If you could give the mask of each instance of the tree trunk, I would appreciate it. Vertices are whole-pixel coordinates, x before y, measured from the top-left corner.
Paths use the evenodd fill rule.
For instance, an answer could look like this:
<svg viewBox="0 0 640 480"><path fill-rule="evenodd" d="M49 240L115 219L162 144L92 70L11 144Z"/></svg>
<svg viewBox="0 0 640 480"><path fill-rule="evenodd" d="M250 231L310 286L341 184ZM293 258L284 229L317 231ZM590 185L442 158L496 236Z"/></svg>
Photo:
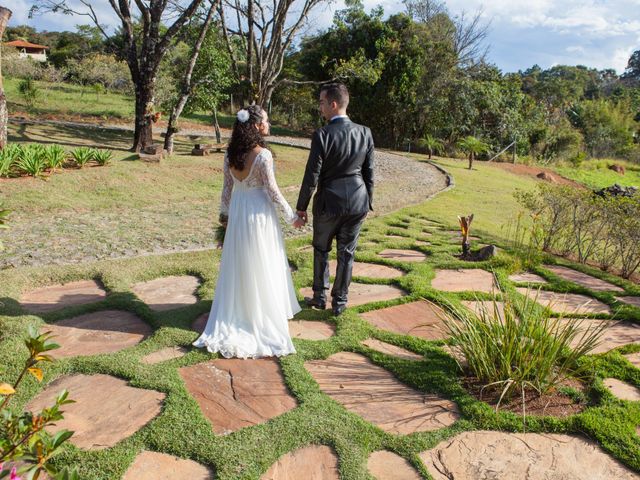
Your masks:
<svg viewBox="0 0 640 480"><path fill-rule="evenodd" d="M1 67L1 53L0 55L0 149L2 149L6 146L7 140L7 135L8 113L6 102L6 98L3 86ZM12 14L11 10L0 6L0 39L4 34L5 28Z"/></svg>
<svg viewBox="0 0 640 480"><path fill-rule="evenodd" d="M428 159L432 159L432 150L433 149L429 148L429 152Z"/></svg>
<svg viewBox="0 0 640 480"><path fill-rule="evenodd" d="M151 110L154 93L152 84L145 82L136 87L135 112L135 118L134 141L132 150L136 152L141 152L147 147L153 144L152 117L153 113Z"/></svg>
<svg viewBox="0 0 640 480"><path fill-rule="evenodd" d="M216 141L218 144L221 143L221 133L217 115L217 108L214 107L212 112L213 120L213 124L215 131L216 137Z"/></svg>
<svg viewBox="0 0 640 480"><path fill-rule="evenodd" d="M471 170L473 165L474 157L474 155L472 151L469 155L469 164L468 169Z"/></svg>

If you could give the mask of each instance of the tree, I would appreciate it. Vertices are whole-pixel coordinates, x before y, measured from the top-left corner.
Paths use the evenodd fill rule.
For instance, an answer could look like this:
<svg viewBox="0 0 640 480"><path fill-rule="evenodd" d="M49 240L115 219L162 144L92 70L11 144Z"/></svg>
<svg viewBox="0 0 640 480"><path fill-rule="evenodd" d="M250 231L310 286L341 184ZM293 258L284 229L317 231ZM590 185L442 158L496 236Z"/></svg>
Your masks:
<svg viewBox="0 0 640 480"><path fill-rule="evenodd" d="M428 158L431 159L434 151L438 153L443 150L444 146L443 142L429 134L427 134L422 138L418 140L418 146L419 146L428 150Z"/></svg>
<svg viewBox="0 0 640 480"><path fill-rule="evenodd" d="M0 149L4 148L7 142L7 132L8 114L5 94L2 80L1 61L1 51L0 53ZM0 39L3 37L4 31L12 14L11 10L0 6Z"/></svg>
<svg viewBox="0 0 640 480"><path fill-rule="evenodd" d="M469 165L468 169L472 170L473 163L475 156L489 151L489 145L477 138L473 136L467 136L458 142L458 147L460 148L468 154Z"/></svg>
<svg viewBox="0 0 640 480"><path fill-rule="evenodd" d="M306 23L310 11L325 0L303 0L292 9L295 0L247 0L246 5L241 4L239 0L225 0L219 10L223 35L232 63L232 70L237 82L243 84L246 95L245 102L250 103L255 102L266 109L276 87L286 79L279 79L283 67L285 55L299 32Z"/></svg>
<svg viewBox="0 0 640 480"><path fill-rule="evenodd" d="M141 151L153 143L152 132L152 119L154 112L155 86L160 65L173 40L180 34L188 20L192 18L204 0L190 0L184 4L180 1L172 2L165 0L134 0L137 11L132 9L131 0L109 0L109 4L121 22L121 33L124 39L123 52L130 71L135 90L135 117L134 138L132 150ZM88 16L106 39L111 39L105 28L99 21L96 11L89 0L77 0L81 7L75 8L66 0L36 0L30 12L31 15L47 12L60 12L65 14ZM138 17L142 28L140 34L135 27ZM162 25L167 19L172 19L172 24Z"/></svg>
<svg viewBox="0 0 640 480"><path fill-rule="evenodd" d="M635 80L636 82L640 82L640 49L633 52L629 59L626 69L623 75L624 78L627 79Z"/></svg>

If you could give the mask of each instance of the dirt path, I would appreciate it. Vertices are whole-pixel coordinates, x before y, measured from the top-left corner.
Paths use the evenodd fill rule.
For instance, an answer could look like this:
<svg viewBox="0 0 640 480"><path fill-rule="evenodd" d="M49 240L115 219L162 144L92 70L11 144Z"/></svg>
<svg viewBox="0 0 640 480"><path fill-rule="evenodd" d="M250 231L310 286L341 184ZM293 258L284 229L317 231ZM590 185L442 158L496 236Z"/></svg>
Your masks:
<svg viewBox="0 0 640 480"><path fill-rule="evenodd" d="M493 163L494 167L502 169L518 175L526 176L539 179L538 175L541 173L546 173L546 181L557 184L576 187L582 189L586 188L585 186L579 183L561 176L556 172L551 169L544 167L520 164L502 163Z"/></svg>

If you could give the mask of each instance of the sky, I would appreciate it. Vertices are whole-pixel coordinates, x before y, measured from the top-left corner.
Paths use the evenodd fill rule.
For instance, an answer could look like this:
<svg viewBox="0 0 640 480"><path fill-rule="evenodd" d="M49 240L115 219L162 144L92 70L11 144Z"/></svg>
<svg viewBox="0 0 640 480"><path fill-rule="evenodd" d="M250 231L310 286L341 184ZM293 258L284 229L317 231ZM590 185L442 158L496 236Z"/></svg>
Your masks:
<svg viewBox="0 0 640 480"><path fill-rule="evenodd" d="M472 14L481 10L483 21L491 23L487 43L489 47L488 60L505 72L524 70L536 64L546 69L558 64L583 65L599 69L613 68L619 73L623 72L633 51L640 49L640 0L449 0L445 3L452 15L459 15L462 11ZM40 30L73 30L75 25L89 22L86 18L53 14L27 19L32 0L12 0L10 9L15 13L9 25L28 24ZM312 25L319 29L327 29L331 24L334 11L344 6L340 0L328 6L319 7L313 14ZM402 2L397 0L363 0L366 11L380 4L387 15L405 10ZM103 23L116 25L116 19L106 0L92 2Z"/></svg>

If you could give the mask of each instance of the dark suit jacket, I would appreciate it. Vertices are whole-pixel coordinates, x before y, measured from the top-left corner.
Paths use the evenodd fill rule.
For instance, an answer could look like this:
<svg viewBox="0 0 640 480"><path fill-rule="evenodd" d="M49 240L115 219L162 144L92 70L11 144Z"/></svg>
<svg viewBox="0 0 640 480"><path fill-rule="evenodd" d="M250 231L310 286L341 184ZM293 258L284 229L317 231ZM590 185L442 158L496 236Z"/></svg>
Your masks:
<svg viewBox="0 0 640 480"><path fill-rule="evenodd" d="M307 165L296 208L300 211L306 211L313 192L317 188L313 204L313 214L342 215L361 214L373 210L372 204L374 181L374 148L373 139L369 128L352 122L347 118L338 118L314 132Z"/></svg>

